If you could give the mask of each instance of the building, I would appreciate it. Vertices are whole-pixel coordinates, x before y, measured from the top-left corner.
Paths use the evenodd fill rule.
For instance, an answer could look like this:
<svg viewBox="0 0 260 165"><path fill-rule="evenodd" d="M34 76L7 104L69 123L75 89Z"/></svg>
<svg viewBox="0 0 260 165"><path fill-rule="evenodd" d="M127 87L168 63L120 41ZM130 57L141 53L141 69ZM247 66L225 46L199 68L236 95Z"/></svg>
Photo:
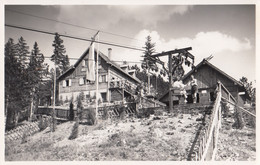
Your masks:
<svg viewBox="0 0 260 165"><path fill-rule="evenodd" d="M214 92L216 88L218 80L219 81L220 81L238 101L240 105L244 104L245 102L249 97L242 83L241 83L224 72L215 66L213 65L208 61L204 59L192 70L185 75L182 79L184 84L188 84L191 78L191 75L194 75L194 78L197 79L198 89L199 92L197 98L197 102L210 102L215 100L215 96ZM187 86L186 89L188 96L187 100L189 104L190 103L192 102L192 98L190 94L191 90L190 86ZM159 99L160 101L168 104L168 92L167 92ZM244 95L240 95L241 92L244 92Z"/></svg>
<svg viewBox="0 0 260 165"><path fill-rule="evenodd" d="M98 69L99 77L98 79L99 83L98 87L99 91L98 95L102 97L103 102L107 102L109 103L117 101L122 101L124 97L127 100L132 98L138 85L141 83L139 79L135 77L135 73L134 70L129 70L127 65L120 66L114 62L110 60L111 54L112 49L108 48L108 56L104 55L103 53L99 52ZM87 58L91 49L87 49L73 66L64 73L58 78L59 88L59 99L63 101L68 100L75 99L82 91L85 97L89 99L95 98L96 86L95 82L90 82L86 80ZM95 60L97 53L95 49Z"/></svg>

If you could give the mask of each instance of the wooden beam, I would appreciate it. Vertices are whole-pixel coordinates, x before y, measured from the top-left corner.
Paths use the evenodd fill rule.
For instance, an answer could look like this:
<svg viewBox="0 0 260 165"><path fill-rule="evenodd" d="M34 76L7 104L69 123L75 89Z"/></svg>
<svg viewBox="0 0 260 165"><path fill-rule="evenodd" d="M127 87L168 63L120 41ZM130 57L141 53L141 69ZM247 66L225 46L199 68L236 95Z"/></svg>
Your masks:
<svg viewBox="0 0 260 165"><path fill-rule="evenodd" d="M158 57L167 55L172 54L180 53L190 50L192 50L192 47L186 47L188 48L178 49L177 49L165 52L159 53L151 56L154 57ZM194 57L192 54L193 58L194 58Z"/></svg>
<svg viewBox="0 0 260 165"><path fill-rule="evenodd" d="M194 55L193 55L187 51L184 52L188 55L189 58L194 59L195 58Z"/></svg>
<svg viewBox="0 0 260 165"><path fill-rule="evenodd" d="M169 64L168 68L169 66L169 99L168 97L169 101L169 112L172 112L173 108L173 104L172 93L171 89L172 85L172 54L169 54L168 57L168 62L169 60L168 66Z"/></svg>

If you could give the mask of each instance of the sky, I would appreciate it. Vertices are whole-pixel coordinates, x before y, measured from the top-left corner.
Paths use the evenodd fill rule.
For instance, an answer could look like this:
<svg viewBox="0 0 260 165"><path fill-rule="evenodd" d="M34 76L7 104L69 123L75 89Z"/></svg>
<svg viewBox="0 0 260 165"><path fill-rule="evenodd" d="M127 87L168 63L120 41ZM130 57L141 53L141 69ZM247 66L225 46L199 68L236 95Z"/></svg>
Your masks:
<svg viewBox="0 0 260 165"><path fill-rule="evenodd" d="M119 5L55 5L5 5L5 24L15 25L52 32L80 37L90 39L100 29L99 40L133 47L142 48L148 35L152 36L152 41L156 44L155 48L157 52L173 50L179 48L192 47L190 53L195 56L195 64L198 64L202 59L211 55L215 56L209 61L214 65L228 74L238 80L243 76L254 82L256 78L255 25L255 5L127 5L123 6ZM42 53L46 56L51 56L53 52L52 44L54 36L7 27L5 27L5 44L11 37L17 42L20 35L25 39L31 50L35 41L37 42ZM112 48L112 60L117 61L129 61L130 65L140 64L142 53L141 51L126 49L107 45L99 44L99 49L106 55L108 48ZM66 38L62 38L69 58L79 58L88 47L90 43ZM76 60L71 60L72 65ZM52 64L46 58L46 62ZM67 25L72 24L77 26ZM69 24L60 23L65 22Z"/></svg>

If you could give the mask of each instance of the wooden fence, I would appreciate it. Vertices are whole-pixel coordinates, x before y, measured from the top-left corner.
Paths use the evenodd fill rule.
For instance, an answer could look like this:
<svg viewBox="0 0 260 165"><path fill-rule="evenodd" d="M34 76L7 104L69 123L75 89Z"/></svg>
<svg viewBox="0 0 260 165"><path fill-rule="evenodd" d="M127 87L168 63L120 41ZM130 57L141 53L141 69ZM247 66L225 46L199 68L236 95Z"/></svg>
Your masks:
<svg viewBox="0 0 260 165"><path fill-rule="evenodd" d="M122 109L122 107L127 115L131 115L136 113L136 103L125 103L127 104L112 105L100 107L98 107L98 115L100 118L104 114L104 110L106 110L108 114L108 117L111 118L119 117L120 112ZM55 114L57 119L62 120L68 120L69 118L69 109L65 108L55 108ZM53 108L51 107L40 107L36 110L35 114L40 115L51 115L53 110ZM94 108L87 108L83 109L83 116L85 112L93 111L96 109ZM77 116L78 114L77 110L74 110L74 116Z"/></svg>
<svg viewBox="0 0 260 165"><path fill-rule="evenodd" d="M20 139L24 136L29 136L39 131L38 122L31 122L33 123L29 123L25 125L19 126L5 133L5 142L13 141L16 140Z"/></svg>
<svg viewBox="0 0 260 165"><path fill-rule="evenodd" d="M198 149L195 153L194 160L206 161L209 160L214 160L217 151L217 147L219 131L220 127L221 127L222 111L221 112L222 104L221 106L223 100L235 106L235 108L240 108L243 112L255 117L255 115L241 107L237 106L237 101L231 94L223 84L219 81L217 87L216 91L217 97L214 104L210 118L210 122L206 123L205 133L200 136L198 142Z"/></svg>
<svg viewBox="0 0 260 165"><path fill-rule="evenodd" d="M18 140L24 137L25 136L29 136L34 134L39 131L40 131L39 125L39 121L34 121L36 122L30 122L26 124L19 126L5 133L5 142L10 142L16 140ZM49 116L44 116L43 120L47 121L47 123L50 123L51 119L51 117Z"/></svg>

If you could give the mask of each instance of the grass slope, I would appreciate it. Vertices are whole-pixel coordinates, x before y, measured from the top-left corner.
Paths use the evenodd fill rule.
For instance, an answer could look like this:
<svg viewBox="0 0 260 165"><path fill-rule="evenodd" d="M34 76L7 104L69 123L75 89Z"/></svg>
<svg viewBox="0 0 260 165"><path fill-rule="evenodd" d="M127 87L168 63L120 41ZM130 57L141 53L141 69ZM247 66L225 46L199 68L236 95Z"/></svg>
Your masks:
<svg viewBox="0 0 260 165"><path fill-rule="evenodd" d="M245 127L241 130L237 129L232 129L232 127L233 121L229 121L231 120L230 118L227 120L223 120L222 122L222 126L220 130L219 136L218 149L216 156L216 160L224 161L228 160L237 161L255 161L256 159L256 136L255 129L253 128Z"/></svg>
<svg viewBox="0 0 260 165"><path fill-rule="evenodd" d="M187 156L187 151L190 147L192 139L193 140L198 123L195 119L199 116L184 115L174 116L161 116L157 118L150 117L149 119L127 119L123 121L113 121L108 120L99 122L96 126L79 125L79 137L73 140L68 140L73 126L75 122L68 122L58 125L56 132L50 132L48 128L28 138L26 143L21 144L20 141L5 144L5 161L17 161L36 160L40 161L49 160L86 160L90 161L97 160L149 160L153 161L158 160L186 160Z"/></svg>

